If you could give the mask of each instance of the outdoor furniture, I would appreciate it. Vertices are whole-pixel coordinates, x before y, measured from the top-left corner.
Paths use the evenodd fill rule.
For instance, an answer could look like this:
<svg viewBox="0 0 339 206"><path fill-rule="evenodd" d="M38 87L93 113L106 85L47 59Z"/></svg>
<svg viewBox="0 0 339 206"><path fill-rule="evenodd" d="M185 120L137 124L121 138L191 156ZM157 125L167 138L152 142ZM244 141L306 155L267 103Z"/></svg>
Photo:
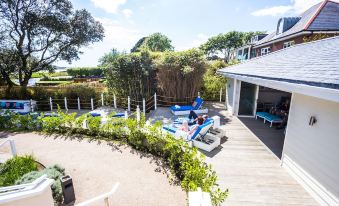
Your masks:
<svg viewBox="0 0 339 206"><path fill-rule="evenodd" d="M24 100L0 100L0 109L13 111L16 112L29 112L36 107L36 101ZM32 102L32 106L31 104Z"/></svg>
<svg viewBox="0 0 339 206"><path fill-rule="evenodd" d="M170 107L171 112L175 115L188 115L192 109L195 113L199 114L204 113L208 113L208 109L204 108L202 108L202 105L204 101L199 97L197 97L192 104L193 105L182 105L184 106L175 105Z"/></svg>
<svg viewBox="0 0 339 206"><path fill-rule="evenodd" d="M208 118L207 119L205 122L212 121L213 123L212 127L213 129L217 129L220 128L220 117L216 115L217 116L215 116ZM194 120L187 118L189 117L180 117L175 120L174 119L174 124L181 124L185 121L186 121L190 124L188 125L192 124L192 121Z"/></svg>
<svg viewBox="0 0 339 206"><path fill-rule="evenodd" d="M264 119L264 123L266 123L266 121L270 122L270 127L272 127L274 123L282 123L282 118L276 115L271 114L266 112L256 112L256 116L255 114L256 120L259 117L263 119Z"/></svg>
<svg viewBox="0 0 339 206"><path fill-rule="evenodd" d="M182 138L189 142L192 142L194 146L205 151L209 152L220 145L220 138L208 132L213 125L213 121L209 121L205 123L199 126L198 127L192 135L188 135L188 133L184 131L183 131L172 125L168 125L163 127L163 131L172 134L177 138Z"/></svg>

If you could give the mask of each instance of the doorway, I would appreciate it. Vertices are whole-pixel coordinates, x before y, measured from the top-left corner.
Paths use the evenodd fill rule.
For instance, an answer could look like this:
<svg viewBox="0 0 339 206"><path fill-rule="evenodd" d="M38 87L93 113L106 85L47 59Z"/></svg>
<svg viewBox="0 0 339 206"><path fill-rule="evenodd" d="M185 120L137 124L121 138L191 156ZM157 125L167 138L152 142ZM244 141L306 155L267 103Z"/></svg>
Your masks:
<svg viewBox="0 0 339 206"><path fill-rule="evenodd" d="M257 85L245 82L241 82L240 94L239 103L238 116L247 116L254 117L256 108L256 101L258 93L258 87Z"/></svg>

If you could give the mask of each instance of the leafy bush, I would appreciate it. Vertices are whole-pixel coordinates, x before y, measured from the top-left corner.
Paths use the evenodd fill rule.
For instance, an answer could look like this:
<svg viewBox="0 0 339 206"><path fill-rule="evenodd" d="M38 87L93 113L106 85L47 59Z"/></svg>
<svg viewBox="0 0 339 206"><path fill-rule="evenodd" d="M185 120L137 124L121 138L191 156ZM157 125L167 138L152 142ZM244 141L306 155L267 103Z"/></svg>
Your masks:
<svg viewBox="0 0 339 206"><path fill-rule="evenodd" d="M225 92L226 78L220 75L216 74L217 70L223 68L227 66L227 64L222 61L218 60L220 61L215 61L209 62L208 68L207 69L203 77L203 85L201 93L202 98L206 100L219 100L220 96L220 91L221 87L224 93ZM223 97L225 96L224 94Z"/></svg>
<svg viewBox="0 0 339 206"><path fill-rule="evenodd" d="M63 196L62 191L60 178L65 175L65 169L58 165L53 165L55 166L49 167L41 171L33 171L26 174L16 181L15 184L21 184L30 183L32 182L43 175L46 174L48 178L53 179L55 180L51 187L52 191L53 198L57 205L61 205L61 204L63 200Z"/></svg>
<svg viewBox="0 0 339 206"><path fill-rule="evenodd" d="M80 134L80 136L86 136L93 139L99 139L108 141L117 140L128 144L138 150L150 153L156 156L163 158L164 162L168 165L173 175L180 181L182 188L186 191L195 191L199 186L202 190L210 193L214 205L219 205L226 198L228 191L222 191L216 183L217 179L216 173L212 170L211 166L205 163L203 154L200 154L196 148L190 148L187 143L182 140L178 140L170 135L162 133L162 127L160 123L152 125L146 124L144 115L140 122L130 118L126 120L123 118L107 117L105 124L100 124L101 117L90 117L83 115L77 118L75 113L71 114L62 113L59 109L57 116L53 117L37 118L36 122L35 131L43 131L51 134L55 133L69 135ZM18 128L13 124L7 124L7 126L0 123L1 129L9 129ZM8 116L7 122L16 121L22 121L15 119L23 117L13 116ZM87 122L88 128L83 128L84 121ZM22 127L23 130L28 130L32 127Z"/></svg>
<svg viewBox="0 0 339 206"><path fill-rule="evenodd" d="M33 157L28 155L29 156L16 156L8 160L3 164L0 165L0 186L9 186L14 184L16 180L17 180L27 173L31 172L32 171L37 171L38 169L37 165L34 158Z"/></svg>
<svg viewBox="0 0 339 206"><path fill-rule="evenodd" d="M71 68L67 70L67 74L74 77L102 77L104 72L104 69L100 67L81 67L79 68Z"/></svg>

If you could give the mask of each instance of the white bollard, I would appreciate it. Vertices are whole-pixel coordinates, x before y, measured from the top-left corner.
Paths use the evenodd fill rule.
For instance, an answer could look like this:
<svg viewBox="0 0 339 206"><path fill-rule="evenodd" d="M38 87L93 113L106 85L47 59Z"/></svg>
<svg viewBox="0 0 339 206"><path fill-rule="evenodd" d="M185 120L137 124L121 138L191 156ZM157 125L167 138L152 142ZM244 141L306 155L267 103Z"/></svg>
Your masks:
<svg viewBox="0 0 339 206"><path fill-rule="evenodd" d="M91 109L93 112L94 108L93 97L92 99L91 97Z"/></svg>
<svg viewBox="0 0 339 206"><path fill-rule="evenodd" d="M13 156L17 156L17 153L15 144L14 140L10 140L10 145L12 153Z"/></svg>
<svg viewBox="0 0 339 206"><path fill-rule="evenodd" d="M102 92L101 97L102 106L104 106L104 94Z"/></svg>
<svg viewBox="0 0 339 206"><path fill-rule="evenodd" d="M130 97L128 95L128 112L132 111L131 110L130 105Z"/></svg>
<svg viewBox="0 0 339 206"><path fill-rule="evenodd" d="M34 108L33 101L34 100L30 99L30 106L31 112L34 112Z"/></svg>
<svg viewBox="0 0 339 206"><path fill-rule="evenodd" d="M144 97L143 99L143 112L145 116L146 114L146 103Z"/></svg>
<svg viewBox="0 0 339 206"><path fill-rule="evenodd" d="M155 92L154 97L154 110L158 109L157 108L157 96Z"/></svg>
<svg viewBox="0 0 339 206"><path fill-rule="evenodd" d="M124 116L127 121L128 118L128 113L129 112L125 111L125 116Z"/></svg>
<svg viewBox="0 0 339 206"><path fill-rule="evenodd" d="M52 97L50 97L50 109L52 112L53 108L52 101Z"/></svg>
<svg viewBox="0 0 339 206"><path fill-rule="evenodd" d="M116 95L114 95L114 108L117 109L117 106Z"/></svg>
<svg viewBox="0 0 339 206"><path fill-rule="evenodd" d="M222 87L220 90L220 102L222 102Z"/></svg>
<svg viewBox="0 0 339 206"><path fill-rule="evenodd" d="M65 110L68 111L67 98L66 97L64 98Z"/></svg>
<svg viewBox="0 0 339 206"><path fill-rule="evenodd" d="M140 122L140 109L138 104L137 107L136 111L137 115L136 113L137 118L137 122Z"/></svg>
<svg viewBox="0 0 339 206"><path fill-rule="evenodd" d="M77 100L78 106L78 110L81 110L80 105L80 99L79 96Z"/></svg>
<svg viewBox="0 0 339 206"><path fill-rule="evenodd" d="M198 98L200 98L200 92L198 92Z"/></svg>

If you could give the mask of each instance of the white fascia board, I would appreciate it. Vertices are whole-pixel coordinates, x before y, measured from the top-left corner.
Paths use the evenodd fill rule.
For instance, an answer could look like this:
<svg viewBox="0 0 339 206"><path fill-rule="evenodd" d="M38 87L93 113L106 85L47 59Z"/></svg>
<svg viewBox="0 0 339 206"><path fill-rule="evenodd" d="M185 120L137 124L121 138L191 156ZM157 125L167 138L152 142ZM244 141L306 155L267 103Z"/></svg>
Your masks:
<svg viewBox="0 0 339 206"><path fill-rule="evenodd" d="M323 99L332 101L337 102L339 103L339 90L319 87L311 86L303 84L298 84L280 81L264 79L263 78L249 77L244 75L240 75L225 73L220 72L222 75L242 81L254 84L258 84L258 85L274 89L288 92L292 93L293 92Z"/></svg>

